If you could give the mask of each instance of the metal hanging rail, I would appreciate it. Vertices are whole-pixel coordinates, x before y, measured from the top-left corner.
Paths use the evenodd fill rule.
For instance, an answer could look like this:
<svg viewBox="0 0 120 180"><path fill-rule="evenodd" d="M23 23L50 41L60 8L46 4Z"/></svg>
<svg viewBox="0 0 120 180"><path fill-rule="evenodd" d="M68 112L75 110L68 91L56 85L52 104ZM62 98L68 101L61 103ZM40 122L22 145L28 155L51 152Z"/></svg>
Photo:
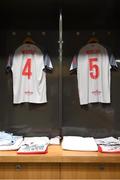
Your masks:
<svg viewBox="0 0 120 180"><path fill-rule="evenodd" d="M62 120L62 53L63 43L63 39L62 34L63 36L63 31L62 16L62 11L60 11L59 22L59 39L58 44L59 42L59 120L60 126L61 128Z"/></svg>

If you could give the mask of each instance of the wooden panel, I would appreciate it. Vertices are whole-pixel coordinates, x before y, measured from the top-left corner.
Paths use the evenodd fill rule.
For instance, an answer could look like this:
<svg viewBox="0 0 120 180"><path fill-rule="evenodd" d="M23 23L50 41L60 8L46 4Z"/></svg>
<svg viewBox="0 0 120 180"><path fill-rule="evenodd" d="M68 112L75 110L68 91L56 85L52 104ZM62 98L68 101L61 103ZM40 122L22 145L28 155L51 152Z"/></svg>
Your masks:
<svg viewBox="0 0 120 180"><path fill-rule="evenodd" d="M0 179L11 179L15 180L20 179L63 179L120 179L120 164L91 164L67 163L63 163L60 165L56 163L52 163L46 164L48 163L34 164L25 164L27 163L19 164L6 164L8 163L0 165Z"/></svg>
<svg viewBox="0 0 120 180"><path fill-rule="evenodd" d="M78 164L74 163L73 165L73 163L69 164L67 163L63 163L65 164L61 164L61 179L120 179L120 164Z"/></svg>
<svg viewBox="0 0 120 180"><path fill-rule="evenodd" d="M59 164L53 163L55 164L52 164L48 163L50 164L45 163L41 164L26 164L22 163L24 164L0 164L0 179L10 179L14 180L15 178L15 180L20 179L59 179Z"/></svg>

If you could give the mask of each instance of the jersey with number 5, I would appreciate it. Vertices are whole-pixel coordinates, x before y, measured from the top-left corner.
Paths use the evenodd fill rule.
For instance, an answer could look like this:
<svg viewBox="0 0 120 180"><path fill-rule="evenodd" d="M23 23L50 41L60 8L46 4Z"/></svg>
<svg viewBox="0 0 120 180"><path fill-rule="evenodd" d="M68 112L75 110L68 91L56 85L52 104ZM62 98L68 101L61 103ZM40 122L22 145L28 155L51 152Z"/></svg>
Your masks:
<svg viewBox="0 0 120 180"><path fill-rule="evenodd" d="M13 103L16 104L25 102L34 103L45 103L47 102L46 91L46 73L43 71L46 65L48 68L52 68L52 65L49 57L44 58L44 57L41 51L36 45L32 44L24 44L17 48L12 59L12 63L11 68L13 75Z"/></svg>
<svg viewBox="0 0 120 180"><path fill-rule="evenodd" d="M77 69L78 89L80 101L81 106L82 105L90 103L94 103L98 102L105 103L110 103L110 69L111 67L107 50L101 45L97 43L90 43L92 44L87 44L87 45L80 49L77 59Z"/></svg>

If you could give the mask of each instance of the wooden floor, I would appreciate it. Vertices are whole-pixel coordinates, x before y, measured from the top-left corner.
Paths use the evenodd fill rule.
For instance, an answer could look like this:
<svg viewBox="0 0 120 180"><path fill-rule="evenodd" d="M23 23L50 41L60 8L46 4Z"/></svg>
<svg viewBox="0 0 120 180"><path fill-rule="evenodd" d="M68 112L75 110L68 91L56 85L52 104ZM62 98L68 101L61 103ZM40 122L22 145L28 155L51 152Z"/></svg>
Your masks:
<svg viewBox="0 0 120 180"><path fill-rule="evenodd" d="M0 179L15 179L13 180L20 179L57 179L91 179L118 179L120 180L120 154L98 153L100 152L84 152L68 151L62 150L60 146L56 146L52 145L48 147L48 152L47 154L37 155L17 155L16 151L0 151Z"/></svg>

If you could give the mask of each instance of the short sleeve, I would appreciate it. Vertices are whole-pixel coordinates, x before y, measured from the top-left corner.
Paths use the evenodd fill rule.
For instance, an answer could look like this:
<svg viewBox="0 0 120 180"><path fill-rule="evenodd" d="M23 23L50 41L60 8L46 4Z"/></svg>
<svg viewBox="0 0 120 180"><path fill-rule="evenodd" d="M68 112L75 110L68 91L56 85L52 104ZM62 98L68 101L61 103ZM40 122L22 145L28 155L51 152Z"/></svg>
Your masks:
<svg viewBox="0 0 120 180"><path fill-rule="evenodd" d="M9 72L11 70L13 58L13 54L10 54L8 57L7 63L5 68L6 72Z"/></svg>
<svg viewBox="0 0 120 180"><path fill-rule="evenodd" d="M115 58L113 54L111 54L110 59L110 65L116 67L117 69L118 66Z"/></svg>
<svg viewBox="0 0 120 180"><path fill-rule="evenodd" d="M47 54L45 55L44 56L44 65L46 69L51 70L53 69L53 66L50 58L48 54Z"/></svg>
<svg viewBox="0 0 120 180"><path fill-rule="evenodd" d="M109 58L110 65L113 67L118 68L118 67L115 57L110 49L111 48L107 48L107 50Z"/></svg>
<svg viewBox="0 0 120 180"><path fill-rule="evenodd" d="M70 71L76 70L77 68L77 55L74 55L74 56L71 63L70 67Z"/></svg>

